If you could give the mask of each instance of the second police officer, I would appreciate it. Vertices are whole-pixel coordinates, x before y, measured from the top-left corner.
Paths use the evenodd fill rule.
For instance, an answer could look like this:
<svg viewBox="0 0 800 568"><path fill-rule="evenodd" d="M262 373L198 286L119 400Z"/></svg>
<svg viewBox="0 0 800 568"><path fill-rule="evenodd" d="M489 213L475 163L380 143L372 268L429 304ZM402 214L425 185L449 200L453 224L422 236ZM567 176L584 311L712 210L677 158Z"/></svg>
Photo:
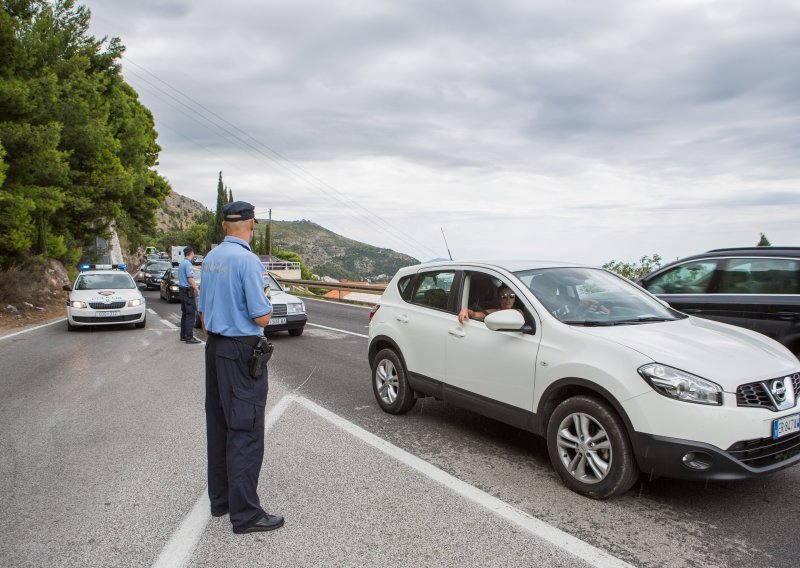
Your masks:
<svg viewBox="0 0 800 568"><path fill-rule="evenodd" d="M234 533L244 533L274 530L284 525L283 517L266 513L261 506L257 488L264 452L265 407L268 389L268 378L265 366L251 374L254 347L264 340L264 328L271 318L272 307L263 290L263 266L249 246L255 227L254 206L248 203L237 201L224 206L223 228L227 235L223 242L209 252L203 263L199 310L208 334L206 349L206 410L208 465L208 488L212 515L221 516L229 513Z"/></svg>
<svg viewBox="0 0 800 568"><path fill-rule="evenodd" d="M188 246L183 249L184 257L180 264L178 276L179 292L179 296L181 303L181 325L180 330L181 336L181 340L188 344L198 344L202 342L195 338L193 334L196 315L196 298L199 292L198 286L193 276L192 267L192 259L194 256L194 250L192 246Z"/></svg>

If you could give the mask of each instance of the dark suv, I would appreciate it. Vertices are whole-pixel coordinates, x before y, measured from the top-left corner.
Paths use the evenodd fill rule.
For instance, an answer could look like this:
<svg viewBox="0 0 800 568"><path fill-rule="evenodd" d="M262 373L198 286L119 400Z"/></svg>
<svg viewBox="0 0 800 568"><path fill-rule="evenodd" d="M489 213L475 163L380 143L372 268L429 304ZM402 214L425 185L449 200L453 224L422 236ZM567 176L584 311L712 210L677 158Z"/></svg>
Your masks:
<svg viewBox="0 0 800 568"><path fill-rule="evenodd" d="M739 326L760 332L782 343L800 358L800 247L754 247L718 249L679 260L662 267L639 280L639 284L681 312Z"/></svg>

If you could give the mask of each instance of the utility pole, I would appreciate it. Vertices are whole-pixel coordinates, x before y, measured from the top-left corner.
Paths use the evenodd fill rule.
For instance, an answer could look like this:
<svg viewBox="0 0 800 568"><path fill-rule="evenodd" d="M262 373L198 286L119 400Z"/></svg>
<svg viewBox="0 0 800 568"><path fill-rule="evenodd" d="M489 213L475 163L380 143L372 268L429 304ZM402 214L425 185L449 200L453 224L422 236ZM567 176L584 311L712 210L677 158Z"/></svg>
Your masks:
<svg viewBox="0 0 800 568"><path fill-rule="evenodd" d="M269 234L268 253L270 257L270 261L271 263L272 251L272 216L271 209L269 209Z"/></svg>

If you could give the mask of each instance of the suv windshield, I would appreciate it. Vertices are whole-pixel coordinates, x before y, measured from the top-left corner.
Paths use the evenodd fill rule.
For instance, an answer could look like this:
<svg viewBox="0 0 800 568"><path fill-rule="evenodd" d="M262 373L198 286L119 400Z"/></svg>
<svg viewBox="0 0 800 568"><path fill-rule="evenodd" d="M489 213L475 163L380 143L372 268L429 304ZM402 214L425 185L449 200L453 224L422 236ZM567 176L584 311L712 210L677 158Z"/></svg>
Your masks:
<svg viewBox="0 0 800 568"><path fill-rule="evenodd" d="M282 288L272 276L272 275L268 273L263 273L263 283L264 287L269 286L272 291L282 291Z"/></svg>
<svg viewBox="0 0 800 568"><path fill-rule="evenodd" d="M549 312L562 322L575 325L611 325L632 324L681 319L686 317L665 306L627 281L604 270L588 268L550 268L521 271L514 273L533 293Z"/></svg>
<svg viewBox="0 0 800 568"><path fill-rule="evenodd" d="M127 274L111 274L83 274L78 277L74 289L79 290L121 289L135 289L136 286L132 278Z"/></svg>

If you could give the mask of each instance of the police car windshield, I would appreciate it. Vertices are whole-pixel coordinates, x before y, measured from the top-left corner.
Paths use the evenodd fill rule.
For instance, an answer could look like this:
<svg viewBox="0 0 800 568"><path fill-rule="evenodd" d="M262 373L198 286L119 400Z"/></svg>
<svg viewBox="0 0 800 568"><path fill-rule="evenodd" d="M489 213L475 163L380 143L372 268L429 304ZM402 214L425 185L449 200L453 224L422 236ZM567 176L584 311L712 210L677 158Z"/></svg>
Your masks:
<svg viewBox="0 0 800 568"><path fill-rule="evenodd" d="M135 289L136 286L132 278L126 273L118 274L83 274L79 276L75 285L75 290L89 290L112 289Z"/></svg>

